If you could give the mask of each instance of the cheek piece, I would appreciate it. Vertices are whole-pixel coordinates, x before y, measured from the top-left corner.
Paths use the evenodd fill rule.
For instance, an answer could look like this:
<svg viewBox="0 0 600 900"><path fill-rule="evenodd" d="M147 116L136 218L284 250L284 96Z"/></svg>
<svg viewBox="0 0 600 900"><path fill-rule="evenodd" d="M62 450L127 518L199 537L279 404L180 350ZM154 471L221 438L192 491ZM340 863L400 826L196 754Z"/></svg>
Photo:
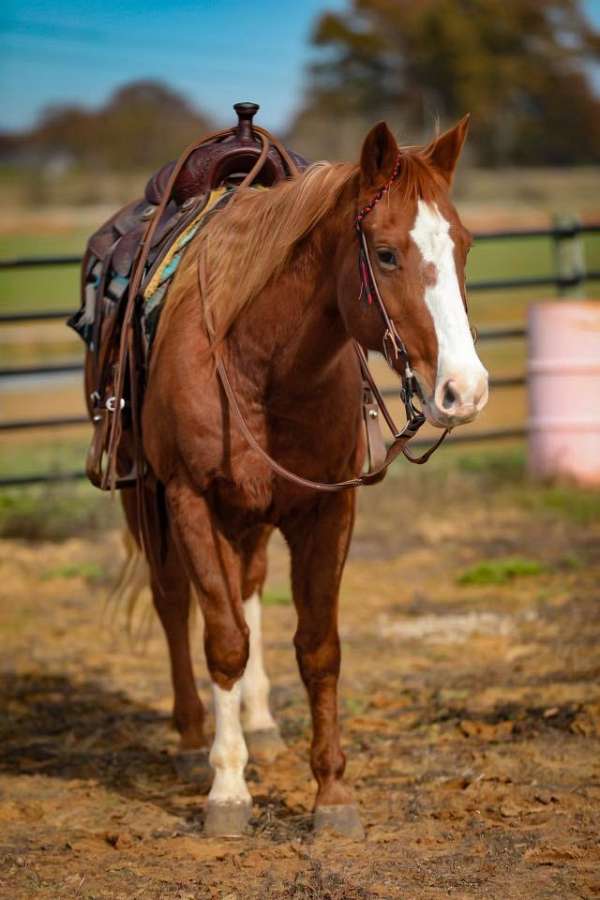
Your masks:
<svg viewBox="0 0 600 900"><path fill-rule="evenodd" d="M423 424L424 418L421 412L414 406L413 397L418 395L418 387L411 367L407 349L386 309L377 284L370 256L367 239L363 229L363 221L388 191L399 175L402 155L398 154L392 174L386 182L382 185L369 203L360 209L355 220L355 227L359 244L358 265L360 286L359 301L365 300L369 306L375 304L379 309L385 328L382 341L382 352L389 366L400 374L402 382L402 397L408 422L415 425L420 418L419 426Z"/></svg>
<svg viewBox="0 0 600 900"><path fill-rule="evenodd" d="M408 430L414 433L424 424L425 418L422 412L414 405L413 398L419 395L419 388L410 364L410 359L405 345L383 301L374 272L366 236L363 229L363 221L389 190L400 173L402 158L399 152L392 173L367 204L358 211L355 221L355 228L359 244L358 267L360 286L359 301L365 300L368 305L377 305L385 327L382 342L382 352L389 366L400 375L402 386L401 394L407 419L407 425L403 433ZM379 402L385 417L391 427L390 419L379 392L372 382L372 378L368 369L366 355L356 342L357 351L364 377L371 385ZM421 464L425 462L446 437L450 430L446 428L434 446L420 457L412 457L404 447L402 452L409 461ZM394 425L392 431L396 440L400 436Z"/></svg>

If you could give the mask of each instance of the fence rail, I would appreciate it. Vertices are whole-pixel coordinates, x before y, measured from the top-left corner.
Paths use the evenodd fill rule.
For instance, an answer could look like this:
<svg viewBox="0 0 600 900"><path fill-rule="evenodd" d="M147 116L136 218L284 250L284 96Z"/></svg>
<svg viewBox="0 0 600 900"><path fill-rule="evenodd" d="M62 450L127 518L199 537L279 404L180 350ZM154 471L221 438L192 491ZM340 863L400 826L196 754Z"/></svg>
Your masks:
<svg viewBox="0 0 600 900"><path fill-rule="evenodd" d="M554 227L547 229L501 230L475 233L476 242L549 238L555 242L556 273L550 275L470 281L468 287L470 292L479 292L524 289L536 287L555 287L560 294L580 290L586 281L600 281L600 270L586 270L580 237L586 234L600 234L600 223L583 224L574 218L556 222ZM53 376L73 374L84 370L82 361L69 361L64 363L0 368L0 380L31 376ZM32 429L50 429L85 425L88 421L87 417L78 415L49 418L23 419L0 421L0 432ZM82 257L78 255L29 256L0 259L0 270L22 269L80 265ZM0 477L0 488L45 483L76 480L85 476L83 471L42 472L29 475ZM41 321L65 321L72 313L74 309L54 309L0 314L0 325L19 324ZM452 443L472 443L482 441L521 437L526 433L525 428L500 428L456 434L450 438ZM482 329L478 336L481 341L520 339L526 337L527 331L522 325L507 325L494 328ZM519 373L514 375L492 378L489 385L493 388L509 388L526 384L526 374ZM386 388L382 392L385 397L399 396L399 388ZM411 443L415 446L427 446L427 439L416 439Z"/></svg>

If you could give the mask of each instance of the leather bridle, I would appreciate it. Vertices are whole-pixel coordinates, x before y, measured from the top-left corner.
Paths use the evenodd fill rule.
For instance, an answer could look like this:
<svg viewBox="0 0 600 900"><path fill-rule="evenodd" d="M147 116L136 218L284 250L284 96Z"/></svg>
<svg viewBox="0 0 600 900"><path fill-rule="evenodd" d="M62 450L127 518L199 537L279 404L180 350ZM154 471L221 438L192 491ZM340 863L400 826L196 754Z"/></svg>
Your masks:
<svg viewBox="0 0 600 900"><path fill-rule="evenodd" d="M414 457L407 451L407 445L425 422L425 415L414 405L413 398L420 395L418 386L410 365L408 352L383 302L372 266L367 240L362 225L364 220L391 187L400 172L401 157L399 153L393 173L368 204L359 211L354 222L359 244L359 271L360 285L359 302L364 298L371 305L374 300L382 317L385 329L382 340L382 352L390 367L400 376L402 383L401 394L407 418L406 426L399 431L368 367L367 355L358 341L353 340L363 379L363 417L366 430L370 470L354 478L339 482L319 482L295 474L274 460L257 441L244 418L221 356L216 359L216 371L246 441L268 464L275 473L297 485L323 492L333 492L375 483L384 477L390 465L401 452L412 464L424 464L447 437L450 429L445 430L435 444L419 457ZM379 425L379 411L383 416L392 434L392 442L386 450ZM263 131L260 138L265 139Z"/></svg>

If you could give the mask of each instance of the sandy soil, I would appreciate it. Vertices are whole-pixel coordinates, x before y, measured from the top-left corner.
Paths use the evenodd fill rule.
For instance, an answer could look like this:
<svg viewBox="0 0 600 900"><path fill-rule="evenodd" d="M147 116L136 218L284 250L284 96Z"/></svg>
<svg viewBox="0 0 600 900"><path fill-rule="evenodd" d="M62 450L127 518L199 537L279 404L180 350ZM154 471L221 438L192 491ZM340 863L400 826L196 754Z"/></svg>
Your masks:
<svg viewBox="0 0 600 900"><path fill-rule="evenodd" d="M5 542L2 548L1 619L0 896L13 899L26 898L311 898L583 898L600 897L600 654L598 526L576 526L555 515L533 516L491 495L484 503L446 502L441 516L432 503L405 528L393 515L396 484L373 491L363 508L344 584L342 714L348 771L367 832L364 843L312 835L310 813L313 791L308 765L308 713L290 645L295 619L290 605L269 605L265 611L267 664L273 679L273 705L289 750L269 769L250 765L247 774L254 801L251 835L239 840L205 839L201 830L206 788L178 780L171 762L177 739L168 724L171 700L166 657L160 630L139 608L134 626L142 635L131 645L124 630L124 611L103 615L103 600L119 559L119 536L114 532L96 543L76 538L59 545ZM543 562L544 572L500 585L459 585L457 575L477 560L519 553ZM272 549L271 599L286 591L286 554L278 542ZM203 695L209 696L201 659L197 669Z"/></svg>

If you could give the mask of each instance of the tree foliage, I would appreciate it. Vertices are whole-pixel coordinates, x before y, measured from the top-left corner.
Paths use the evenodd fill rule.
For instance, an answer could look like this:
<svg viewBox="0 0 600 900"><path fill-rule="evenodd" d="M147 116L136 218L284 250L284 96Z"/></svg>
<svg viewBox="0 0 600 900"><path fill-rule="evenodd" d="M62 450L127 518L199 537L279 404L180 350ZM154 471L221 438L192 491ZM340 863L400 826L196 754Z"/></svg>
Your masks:
<svg viewBox="0 0 600 900"><path fill-rule="evenodd" d="M76 106L58 106L47 109L34 129L20 139L27 156L37 163L61 157L86 169L131 171L152 169L179 155L184 147L213 129L210 121L196 110L178 93L160 82L140 81L127 84L116 91L101 109L94 111Z"/></svg>
<svg viewBox="0 0 600 900"><path fill-rule="evenodd" d="M471 144L480 164L564 164L600 161L600 102L588 77L588 64L600 56L600 36L584 15L579 0L353 0L347 11L325 13L318 22L312 39L321 56L311 70L308 100L293 129L300 142L328 121L339 130L341 122L368 123L387 116L404 137L420 140L430 133L436 118L444 124L472 112Z"/></svg>

